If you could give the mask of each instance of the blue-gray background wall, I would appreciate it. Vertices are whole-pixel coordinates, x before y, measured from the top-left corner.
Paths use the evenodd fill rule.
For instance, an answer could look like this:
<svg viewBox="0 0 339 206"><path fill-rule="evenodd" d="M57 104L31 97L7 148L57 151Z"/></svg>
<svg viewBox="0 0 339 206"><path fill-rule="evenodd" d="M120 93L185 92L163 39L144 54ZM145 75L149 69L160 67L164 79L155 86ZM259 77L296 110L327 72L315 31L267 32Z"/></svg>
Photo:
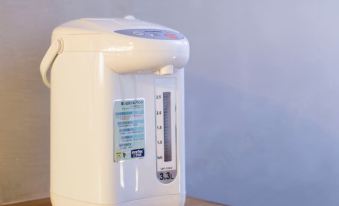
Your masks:
<svg viewBox="0 0 339 206"><path fill-rule="evenodd" d="M88 0L60 1L44 0L1 0L0 5L0 197L0 202L12 202L48 196L49 134L49 92L41 82L38 69L40 61L49 44L51 30L58 24L71 19L83 17L119 17L130 13L142 19L163 24L183 32L191 41L191 59L186 72L187 188L189 195L238 206L254 206L317 205L334 206L339 205L339 41L339 2L334 0L185 0L160 1L156 0Z"/></svg>

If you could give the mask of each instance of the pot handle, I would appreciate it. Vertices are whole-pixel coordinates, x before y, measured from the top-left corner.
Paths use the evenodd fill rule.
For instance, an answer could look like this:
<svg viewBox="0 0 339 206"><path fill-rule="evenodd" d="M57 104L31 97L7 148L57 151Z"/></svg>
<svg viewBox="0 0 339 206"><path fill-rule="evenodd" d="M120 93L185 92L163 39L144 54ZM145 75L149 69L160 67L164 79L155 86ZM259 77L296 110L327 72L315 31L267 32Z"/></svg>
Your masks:
<svg viewBox="0 0 339 206"><path fill-rule="evenodd" d="M49 89L50 87L50 81L49 81L47 76L48 72L55 60L58 55L62 53L62 42L61 40L57 40L53 42L52 43L46 53L40 65L40 72L44 83Z"/></svg>

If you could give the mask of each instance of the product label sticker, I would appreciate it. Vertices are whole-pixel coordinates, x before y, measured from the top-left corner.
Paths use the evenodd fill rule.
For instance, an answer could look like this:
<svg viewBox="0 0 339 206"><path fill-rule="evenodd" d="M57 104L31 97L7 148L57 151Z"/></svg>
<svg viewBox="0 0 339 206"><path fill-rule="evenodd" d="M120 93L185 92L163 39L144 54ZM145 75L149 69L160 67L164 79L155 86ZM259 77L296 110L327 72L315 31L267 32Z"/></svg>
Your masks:
<svg viewBox="0 0 339 206"><path fill-rule="evenodd" d="M144 99L133 99L117 100L113 102L114 110L113 114L114 126L114 161L117 162L121 160L125 160L137 158L143 158L145 155L145 127L144 104Z"/></svg>

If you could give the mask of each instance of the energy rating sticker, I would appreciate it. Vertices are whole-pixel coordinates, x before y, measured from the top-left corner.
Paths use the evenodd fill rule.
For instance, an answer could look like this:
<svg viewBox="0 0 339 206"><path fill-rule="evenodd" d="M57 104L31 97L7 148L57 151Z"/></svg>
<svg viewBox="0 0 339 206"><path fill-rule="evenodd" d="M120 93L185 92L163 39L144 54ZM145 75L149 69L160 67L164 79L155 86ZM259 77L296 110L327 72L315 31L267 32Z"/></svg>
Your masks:
<svg viewBox="0 0 339 206"><path fill-rule="evenodd" d="M114 145L114 161L117 162L121 160L126 160L136 158L141 158L145 156L145 127L144 104L144 99L133 99L117 100L113 102L114 110L113 114L114 126L114 135L113 139Z"/></svg>

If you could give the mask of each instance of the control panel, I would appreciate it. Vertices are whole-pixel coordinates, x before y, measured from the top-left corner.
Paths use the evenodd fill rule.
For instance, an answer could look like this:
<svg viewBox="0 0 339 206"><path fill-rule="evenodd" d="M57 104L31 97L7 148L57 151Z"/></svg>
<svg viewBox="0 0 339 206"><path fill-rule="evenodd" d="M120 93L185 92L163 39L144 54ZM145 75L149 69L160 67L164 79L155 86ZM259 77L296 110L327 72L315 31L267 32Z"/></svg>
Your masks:
<svg viewBox="0 0 339 206"><path fill-rule="evenodd" d="M173 31L166 30L152 29L126 29L122 30L117 30L114 32L121 34L136 37L144 38L149 39L168 40L180 40L186 38L181 33Z"/></svg>

